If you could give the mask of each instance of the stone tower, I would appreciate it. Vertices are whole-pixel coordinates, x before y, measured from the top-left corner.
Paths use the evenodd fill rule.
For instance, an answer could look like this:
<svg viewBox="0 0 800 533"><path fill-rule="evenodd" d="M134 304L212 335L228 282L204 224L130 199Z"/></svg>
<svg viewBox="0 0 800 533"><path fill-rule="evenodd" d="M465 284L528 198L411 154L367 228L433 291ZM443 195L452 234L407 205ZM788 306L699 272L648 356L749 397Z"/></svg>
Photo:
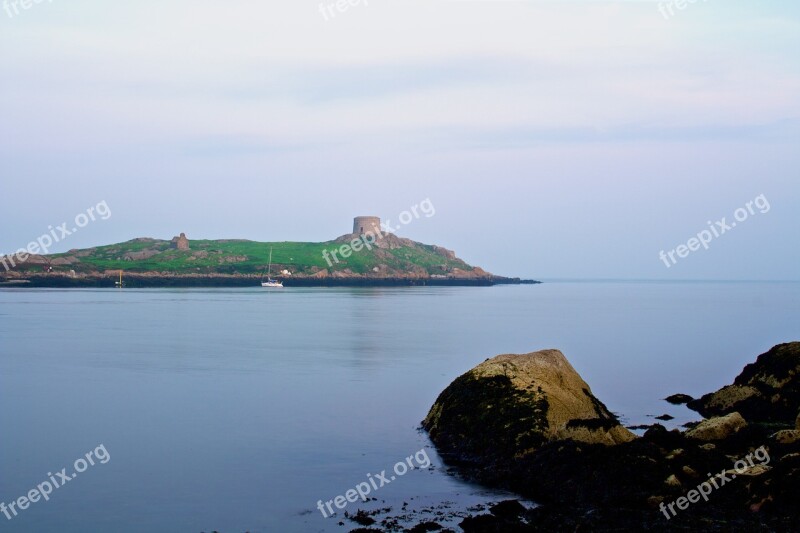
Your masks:
<svg viewBox="0 0 800 533"><path fill-rule="evenodd" d="M368 232L370 232L375 235L379 235L381 226L380 218L373 216L360 216L354 218L353 230L352 234L362 235Z"/></svg>
<svg viewBox="0 0 800 533"><path fill-rule="evenodd" d="M187 238L183 232L178 236L173 238L171 242L172 248L183 251L186 251L190 249L189 242Z"/></svg>

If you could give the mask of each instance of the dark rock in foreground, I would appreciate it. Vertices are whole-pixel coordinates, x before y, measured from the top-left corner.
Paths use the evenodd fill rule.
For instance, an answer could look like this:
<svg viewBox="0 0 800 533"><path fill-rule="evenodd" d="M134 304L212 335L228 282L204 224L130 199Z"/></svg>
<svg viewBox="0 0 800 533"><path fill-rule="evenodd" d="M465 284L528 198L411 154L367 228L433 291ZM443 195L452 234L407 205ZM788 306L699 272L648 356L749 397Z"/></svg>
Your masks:
<svg viewBox="0 0 800 533"><path fill-rule="evenodd" d="M686 432L687 437L707 442L717 441L727 439L743 429L747 427L747 423L742 416L737 411L728 415L712 418L701 422Z"/></svg>
<svg viewBox="0 0 800 533"><path fill-rule="evenodd" d="M719 412L722 416L706 420L685 433L655 425L640 438L619 438L614 445L599 436L610 434L608 427L597 433L567 432L569 423L559 424L570 410L558 401L569 397L585 413L579 390L597 402L592 413L596 424L606 424L611 413L594 398L560 352L552 351L524 356L502 356L485 362L459 378L441 394L424 423L445 460L454 461L460 473L485 484L512 490L541 504L530 511L507 503L500 511L466 518L460 525L466 532L591 531L800 531L800 507L796 504L800 488L800 422L793 394L800 380L793 365L800 342L777 346L744 370L737 386L758 388L759 395L771 390L774 410L767 409L763 396L752 395L753 400L734 404L745 412ZM552 421L551 410L561 415ZM538 385L544 376L547 387Z"/></svg>
<svg viewBox="0 0 800 533"><path fill-rule="evenodd" d="M723 415L738 412L747 420L759 420L776 422L795 423L800 405L800 342L793 342L776 346L758 357L755 363L747 365L739 376L734 380L734 384L724 387L718 391L688 403L688 407L707 417Z"/></svg>
<svg viewBox="0 0 800 533"><path fill-rule="evenodd" d="M591 393L590 389L559 350L544 350L524 355L501 355L486 361L458 378L439 396L423 423L440 451L462 461L503 462L532 453L553 440L570 439L590 443L615 444L632 440L635 436L619 424L618 419Z"/></svg>

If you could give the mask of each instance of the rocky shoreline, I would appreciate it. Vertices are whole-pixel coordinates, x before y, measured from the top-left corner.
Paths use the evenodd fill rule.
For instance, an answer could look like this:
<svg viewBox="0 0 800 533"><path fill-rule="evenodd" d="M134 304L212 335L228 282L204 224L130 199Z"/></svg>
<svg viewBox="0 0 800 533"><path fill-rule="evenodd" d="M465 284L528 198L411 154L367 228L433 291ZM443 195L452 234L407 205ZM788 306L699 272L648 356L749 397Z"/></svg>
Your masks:
<svg viewBox="0 0 800 533"><path fill-rule="evenodd" d="M413 276L403 277L396 276L388 277L351 275L353 276L307 277L298 276L281 278L285 287L394 287L417 286L481 286L539 284L539 281L493 276L482 278L459 278L455 277L439 278ZM147 273L125 273L124 278L126 288L198 287L259 287L261 278L257 275L196 274L184 274L162 275ZM59 274L34 274L32 275L0 278L0 287L37 288L113 288L118 278L105 275L80 275L74 276Z"/></svg>
<svg viewBox="0 0 800 533"><path fill-rule="evenodd" d="M485 507L488 512L472 513L458 523L463 532L616 531L800 531L800 508L797 504L800 477L800 341L775 346L744 369L733 384L695 400L686 395L672 395L668 401L684 404L708 417L684 432L654 424L640 438L628 431L594 394L559 350L548 350L521 355L502 355L486 361L458 378L441 393L422 424L452 473L487 486L509 490L538 504L532 507L513 500ZM420 514L417 525L404 531L452 531ZM361 528L352 531L403 531L384 519L381 529Z"/></svg>

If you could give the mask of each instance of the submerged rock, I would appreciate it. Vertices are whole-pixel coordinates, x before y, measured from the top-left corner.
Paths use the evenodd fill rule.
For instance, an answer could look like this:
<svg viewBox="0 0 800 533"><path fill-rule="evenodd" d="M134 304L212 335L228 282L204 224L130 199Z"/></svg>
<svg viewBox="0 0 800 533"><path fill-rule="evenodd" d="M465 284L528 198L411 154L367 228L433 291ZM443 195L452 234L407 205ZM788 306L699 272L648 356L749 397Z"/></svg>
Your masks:
<svg viewBox="0 0 800 533"><path fill-rule="evenodd" d="M758 357L755 363L747 365L733 383L715 392L688 403L688 407L707 417L718 416L738 412L747 420L791 423L797 420L800 405L800 341L777 345Z"/></svg>
<svg viewBox="0 0 800 533"><path fill-rule="evenodd" d="M633 440L636 436L620 425L618 419L592 393L588 386L559 350L544 350L522 355L501 355L487 360L458 378L440 394L423 423L440 451L468 461L505 460L524 456L555 440L571 439L582 442L612 445Z"/></svg>
<svg viewBox="0 0 800 533"><path fill-rule="evenodd" d="M443 531L444 528L439 524L435 522L430 521L426 521L418 524L411 528L406 530L409 533L422 533L434 531Z"/></svg>
<svg viewBox="0 0 800 533"><path fill-rule="evenodd" d="M674 394L669 396L664 400L674 405L678 405L685 404L695 399L693 397L685 394Z"/></svg>

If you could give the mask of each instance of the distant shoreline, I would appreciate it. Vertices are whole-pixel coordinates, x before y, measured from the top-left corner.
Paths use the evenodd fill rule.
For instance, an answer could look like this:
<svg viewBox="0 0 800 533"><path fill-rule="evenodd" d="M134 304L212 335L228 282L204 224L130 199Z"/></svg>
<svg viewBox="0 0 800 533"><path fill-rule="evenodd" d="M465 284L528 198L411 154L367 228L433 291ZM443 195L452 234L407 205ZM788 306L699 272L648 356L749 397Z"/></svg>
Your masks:
<svg viewBox="0 0 800 533"><path fill-rule="evenodd" d="M468 286L525 285L540 284L540 281L515 278L496 277L488 278L451 278L357 277L352 276L339 278L335 277L317 278L305 277L281 278L285 287L392 287L415 286ZM259 287L260 277L225 275L155 276L129 273L124 276L125 288L196 287ZM24 278L0 282L0 288L114 288L116 278L87 276L74 277L49 274L51 275L32 275Z"/></svg>

